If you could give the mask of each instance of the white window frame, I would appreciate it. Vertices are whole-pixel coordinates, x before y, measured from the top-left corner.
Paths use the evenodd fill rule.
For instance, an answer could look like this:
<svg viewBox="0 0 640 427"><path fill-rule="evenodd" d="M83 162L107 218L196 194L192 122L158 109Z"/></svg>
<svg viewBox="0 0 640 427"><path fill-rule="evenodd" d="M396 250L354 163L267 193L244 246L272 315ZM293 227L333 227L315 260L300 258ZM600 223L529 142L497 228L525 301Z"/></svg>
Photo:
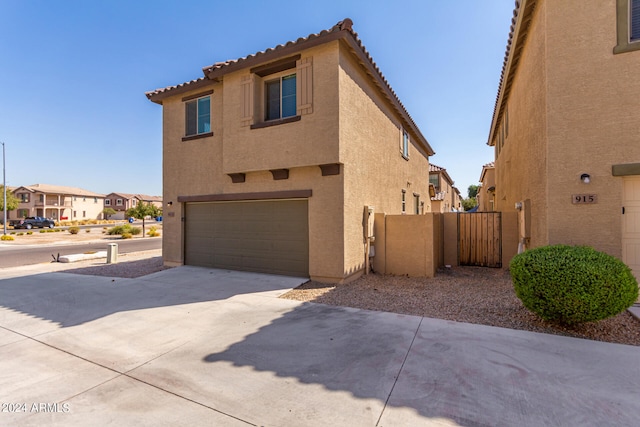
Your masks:
<svg viewBox="0 0 640 427"><path fill-rule="evenodd" d="M196 98L187 100L184 102L185 114L185 137L192 137L211 133L212 124L211 123L211 95L210 94L202 96ZM201 119L200 108L200 101L206 98L208 101L209 108L208 117L208 124L202 115L202 118L204 125L204 130L200 130ZM195 105L195 132L190 133L189 126L189 105Z"/></svg>
<svg viewBox="0 0 640 427"><path fill-rule="evenodd" d="M117 199L116 202L116 206L122 206L123 204L123 200L121 199Z"/></svg>
<svg viewBox="0 0 640 427"><path fill-rule="evenodd" d="M634 12L640 14L640 0L617 0L616 4L617 24L617 44L612 51L616 54L640 50L640 38L640 34L637 34L639 37L633 38L633 30L632 25L634 18ZM640 18L636 17L636 21L637 23ZM639 32L640 30L635 30Z"/></svg>
<svg viewBox="0 0 640 427"><path fill-rule="evenodd" d="M264 112L263 116L265 122L269 122L297 116L297 99L298 95L297 90L297 81L298 77L296 72L290 69L279 73L267 76L264 78L263 91L262 95ZM283 116L282 106L283 104L283 96L282 91L283 87L282 80L293 76L295 80L294 107L295 105L294 114ZM268 86L275 82L279 82L279 113L277 117L269 117L268 115L269 111Z"/></svg>
<svg viewBox="0 0 640 427"><path fill-rule="evenodd" d="M407 160L409 159L409 155L410 137L408 132L404 129L402 129L401 138L401 151L402 157L403 157Z"/></svg>
<svg viewBox="0 0 640 427"><path fill-rule="evenodd" d="M111 206L111 200L109 199L105 199L105 206Z"/></svg>

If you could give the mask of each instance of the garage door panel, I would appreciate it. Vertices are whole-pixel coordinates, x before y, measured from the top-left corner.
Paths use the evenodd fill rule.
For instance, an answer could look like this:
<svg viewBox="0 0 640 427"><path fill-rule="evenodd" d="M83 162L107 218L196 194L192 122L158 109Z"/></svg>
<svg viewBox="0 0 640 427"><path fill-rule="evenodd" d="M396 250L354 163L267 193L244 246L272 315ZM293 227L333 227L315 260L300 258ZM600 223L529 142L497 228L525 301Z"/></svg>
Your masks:
<svg viewBox="0 0 640 427"><path fill-rule="evenodd" d="M187 203L185 231L185 263L190 265L300 276L308 276L308 209L306 200L288 200L282 201L233 202L219 203Z"/></svg>

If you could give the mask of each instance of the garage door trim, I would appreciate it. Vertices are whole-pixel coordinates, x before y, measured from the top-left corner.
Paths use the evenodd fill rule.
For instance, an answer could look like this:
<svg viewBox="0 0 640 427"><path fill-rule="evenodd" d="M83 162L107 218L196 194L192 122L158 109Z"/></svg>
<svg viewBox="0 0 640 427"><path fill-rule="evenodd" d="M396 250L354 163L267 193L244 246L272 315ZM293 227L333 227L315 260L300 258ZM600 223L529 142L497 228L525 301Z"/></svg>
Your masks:
<svg viewBox="0 0 640 427"><path fill-rule="evenodd" d="M312 192L311 188L306 190L292 190L284 191L264 192L242 193L211 194L207 195L181 196L177 198L178 202L204 202L227 201L265 200L286 199L304 199L312 197Z"/></svg>

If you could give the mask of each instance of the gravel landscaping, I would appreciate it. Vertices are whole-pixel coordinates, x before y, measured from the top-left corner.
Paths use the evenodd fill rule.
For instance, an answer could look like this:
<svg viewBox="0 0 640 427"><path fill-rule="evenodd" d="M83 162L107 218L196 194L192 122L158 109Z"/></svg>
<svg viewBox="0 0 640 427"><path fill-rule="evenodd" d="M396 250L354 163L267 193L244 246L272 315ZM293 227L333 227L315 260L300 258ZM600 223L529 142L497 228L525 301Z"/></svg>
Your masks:
<svg viewBox="0 0 640 427"><path fill-rule="evenodd" d="M574 337L616 343L640 346L640 322L627 311L606 320L573 326L563 326L544 321L526 309L515 295L509 272L505 270L474 267L459 267L439 271L435 278L412 278L401 276L383 276L375 274L364 276L353 282L343 285L328 285L310 281L283 295L282 298L333 305L399 313L434 318Z"/></svg>
<svg viewBox="0 0 640 427"><path fill-rule="evenodd" d="M375 274L366 275L353 282L343 285L329 285L310 281L285 294L281 298L332 305L390 312L522 330L568 336L629 345L640 346L640 321L626 311L614 317L597 322L571 326L563 326L544 321L526 309L515 295L509 274L507 270L473 267L458 267L439 271L435 278L412 278L401 276L383 276ZM124 257L116 264L69 266L68 273L130 278L139 277L165 269L159 256L148 256L129 261Z"/></svg>

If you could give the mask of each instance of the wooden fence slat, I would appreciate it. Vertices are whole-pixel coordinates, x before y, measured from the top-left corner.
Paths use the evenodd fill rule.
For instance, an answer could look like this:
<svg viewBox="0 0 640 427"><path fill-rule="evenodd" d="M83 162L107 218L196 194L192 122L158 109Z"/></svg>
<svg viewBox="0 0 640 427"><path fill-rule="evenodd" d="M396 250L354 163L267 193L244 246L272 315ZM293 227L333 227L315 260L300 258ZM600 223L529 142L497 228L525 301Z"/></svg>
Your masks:
<svg viewBox="0 0 640 427"><path fill-rule="evenodd" d="M458 253L460 265L467 265L493 267L501 268L501 214L498 212L482 212L478 213L458 213Z"/></svg>

